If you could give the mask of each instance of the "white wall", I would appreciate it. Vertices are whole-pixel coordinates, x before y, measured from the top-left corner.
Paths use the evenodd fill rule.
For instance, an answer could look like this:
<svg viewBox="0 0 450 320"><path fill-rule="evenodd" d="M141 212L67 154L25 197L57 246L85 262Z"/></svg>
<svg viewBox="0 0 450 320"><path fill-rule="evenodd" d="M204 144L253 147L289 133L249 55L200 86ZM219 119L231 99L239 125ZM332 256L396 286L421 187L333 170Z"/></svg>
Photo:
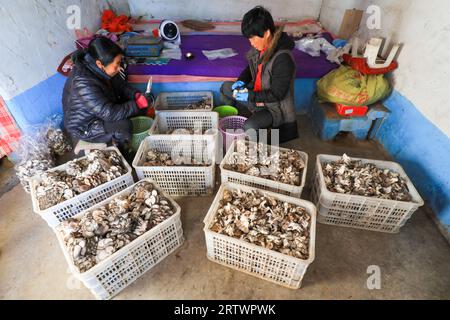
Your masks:
<svg viewBox="0 0 450 320"><path fill-rule="evenodd" d="M138 16L143 15L147 18L164 19L209 19L221 21L240 20L246 12L257 5L262 5L269 9L276 20L281 19L296 20L306 18L317 18L319 14L322 0L129 0L130 9L133 16Z"/></svg>
<svg viewBox="0 0 450 320"><path fill-rule="evenodd" d="M106 0L57 0L53 1L43 0L0 0L0 28L1 32L0 39L0 96L8 100L55 74L59 64L64 57L75 49L74 44L74 31L67 28L66 22L69 16L66 12L69 5L79 5L81 9L81 27L86 27L96 31L100 25L100 19L102 10L107 7ZM121 12L129 14L127 0L109 0L112 6Z"/></svg>
<svg viewBox="0 0 450 320"><path fill-rule="evenodd" d="M334 33L338 32L345 10L354 8L364 10L370 5L378 5L381 9L381 30L369 30L366 25L367 12L363 17L360 28L361 38L365 40L373 36L378 36L386 38L388 48L391 42L399 42L404 44L398 59L399 67L393 74L395 89L410 100L425 116L448 136L450 136L450 109L449 105L450 87L450 1L442 0L415 0L409 1L393 0L342 0L338 1L328 0L323 0L320 20L324 26Z"/></svg>
<svg viewBox="0 0 450 320"><path fill-rule="evenodd" d="M74 31L68 29L66 23L69 16L66 11L69 5L78 5L81 9L81 27L86 27L92 30L97 30L100 25L100 18L102 10L106 8L109 2L118 13L130 14L128 0L18 0L14 1L6 0L0 0L0 40L2 44L0 48L0 94L5 100L9 100L55 74L58 66L64 56L74 50ZM234 0L230 1L222 0L164 0L130 0L131 12L133 16L150 13L150 16L158 18L207 18L219 20L241 19L243 14L248 10L258 4L264 5L270 9L276 19L283 19L317 18L319 14L322 0L246 1Z"/></svg>

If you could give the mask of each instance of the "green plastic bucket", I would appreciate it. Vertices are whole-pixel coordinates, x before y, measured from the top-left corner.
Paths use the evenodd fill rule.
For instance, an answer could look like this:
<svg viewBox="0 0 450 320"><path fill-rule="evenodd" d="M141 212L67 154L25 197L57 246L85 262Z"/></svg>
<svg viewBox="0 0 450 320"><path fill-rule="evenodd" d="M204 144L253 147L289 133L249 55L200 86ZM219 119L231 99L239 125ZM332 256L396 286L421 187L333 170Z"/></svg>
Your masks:
<svg viewBox="0 0 450 320"><path fill-rule="evenodd" d="M149 117L141 116L137 116L139 117L129 118L132 123L132 132L131 149L134 153L135 152L137 151L139 147L141 142L148 136L148 131L152 125L153 123L153 119Z"/></svg>
<svg viewBox="0 0 450 320"><path fill-rule="evenodd" d="M226 105L222 105L224 106L218 106L212 110L219 113L219 118L224 118L230 116L234 116L238 115L238 109L232 106Z"/></svg>

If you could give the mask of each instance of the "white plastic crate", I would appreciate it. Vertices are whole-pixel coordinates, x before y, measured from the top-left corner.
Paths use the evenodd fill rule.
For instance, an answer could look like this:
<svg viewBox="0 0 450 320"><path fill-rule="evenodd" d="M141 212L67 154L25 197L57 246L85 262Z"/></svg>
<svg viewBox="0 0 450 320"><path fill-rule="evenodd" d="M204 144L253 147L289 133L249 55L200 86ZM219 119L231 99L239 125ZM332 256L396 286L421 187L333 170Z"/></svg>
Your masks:
<svg viewBox="0 0 450 320"><path fill-rule="evenodd" d="M157 115L162 111L180 111L191 112L210 111L214 108L213 97L213 93L209 91L197 91L193 92L162 92L158 94L155 104L155 111ZM190 110L186 109L189 104L195 103L206 98L212 102L210 108L206 109L198 109Z"/></svg>
<svg viewBox="0 0 450 320"><path fill-rule="evenodd" d="M209 130L209 131L218 134L218 124L219 120L217 112L205 111L188 112L184 111L164 111L158 113L155 118L152 126L149 131L150 135L154 134L165 135L169 130L182 129L186 129L201 130L203 133Z"/></svg>
<svg viewBox="0 0 450 320"><path fill-rule="evenodd" d="M400 174L406 180L409 191L412 197L412 201L408 202L356 195L343 194L329 191L326 187L322 169L322 163L339 160L341 156L319 154L316 160L316 171L314 175L314 181L312 189L312 198L317 207L318 213L318 222L326 224L335 225L389 233L397 233L400 229L418 208L424 204L422 199L412 183L400 165L394 162L365 159L351 157L352 160L360 160L364 163L371 163L380 168L385 169L389 169Z"/></svg>
<svg viewBox="0 0 450 320"><path fill-rule="evenodd" d="M216 135L153 135L146 138L141 144L137 152L132 165L135 169L139 179L150 178L156 181L160 187L164 189L168 194L176 196L210 195L214 191L215 181L215 163ZM149 150L155 150L171 154L175 152L184 156L190 157L210 163L208 166L143 166L146 155Z"/></svg>
<svg viewBox="0 0 450 320"><path fill-rule="evenodd" d="M251 192L254 188L233 183L227 182L222 184L204 220L205 227L204 228L207 250L207 256L209 260L220 264L292 289L297 289L301 287L301 282L308 267L313 261L315 257L316 213L316 208L311 202L275 193L265 190L257 189L263 194L274 198L278 200L290 203L304 207L311 216L309 252L309 258L304 260L290 256L241 240L225 235L220 234L210 230L212 225L225 189L232 190L239 189L246 192Z"/></svg>
<svg viewBox="0 0 450 320"><path fill-rule="evenodd" d="M59 243L70 269L74 276L84 284L92 293L98 299L110 299L132 283L150 269L155 266L182 245L184 241L182 226L180 216L181 209L177 203L161 190L154 181L147 179L146 181L151 182L165 197L169 199L176 211L175 214L170 217L130 243L114 253L110 256L84 273L79 272L66 248L61 234L56 232ZM133 185L102 202L90 208L89 212L109 203L113 198L131 193ZM82 217L87 211L77 214L76 218Z"/></svg>
<svg viewBox="0 0 450 320"><path fill-rule="evenodd" d="M59 223L72 217L98 203L123 190L134 183L132 175L132 169L116 147L108 147L103 150L113 150L117 152L121 158L123 163L127 170L127 172L121 176L94 188L56 205L44 210L40 210L36 195L35 188L42 178L38 176L32 178L30 183L31 187L31 195L34 212L40 215L48 224L51 228L55 228ZM67 163L48 170L49 171L63 171L67 168ZM86 158L86 156L79 158L81 159Z"/></svg>
<svg viewBox="0 0 450 320"><path fill-rule="evenodd" d="M220 165L222 182L232 182L274 192L286 195L300 198L305 183L307 170L308 159L308 155L305 153L297 150L300 154L305 163L305 168L303 169L300 186L297 186L249 175L225 169L224 166L229 160L236 147L237 141L233 141ZM268 152L275 152L279 150L289 150L289 149L268 145L266 144ZM246 141L252 146L256 145L256 142L250 141Z"/></svg>

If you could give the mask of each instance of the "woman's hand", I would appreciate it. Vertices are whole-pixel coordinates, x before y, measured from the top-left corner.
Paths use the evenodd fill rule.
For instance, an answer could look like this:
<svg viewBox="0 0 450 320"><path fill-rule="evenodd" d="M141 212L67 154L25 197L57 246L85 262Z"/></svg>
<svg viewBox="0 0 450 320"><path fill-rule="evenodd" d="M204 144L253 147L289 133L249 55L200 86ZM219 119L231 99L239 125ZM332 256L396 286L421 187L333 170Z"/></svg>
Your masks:
<svg viewBox="0 0 450 320"><path fill-rule="evenodd" d="M240 101L247 102L249 97L249 93L247 92L237 92L236 95L235 99L238 101Z"/></svg>
<svg viewBox="0 0 450 320"><path fill-rule="evenodd" d="M233 84L231 87L232 90L240 89L244 87L245 85L245 83L244 82L239 80L240 81L237 81L234 83Z"/></svg>
<svg viewBox="0 0 450 320"><path fill-rule="evenodd" d="M148 108L149 104L148 105L148 101L146 97L140 93L136 93L135 96L135 101L139 109L143 109Z"/></svg>

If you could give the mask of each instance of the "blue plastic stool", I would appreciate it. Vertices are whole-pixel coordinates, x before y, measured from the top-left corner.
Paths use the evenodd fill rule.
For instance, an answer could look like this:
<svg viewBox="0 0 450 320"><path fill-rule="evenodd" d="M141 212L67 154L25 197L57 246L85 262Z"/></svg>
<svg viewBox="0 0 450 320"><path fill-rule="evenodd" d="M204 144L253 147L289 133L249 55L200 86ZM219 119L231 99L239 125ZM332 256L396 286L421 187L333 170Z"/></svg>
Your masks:
<svg viewBox="0 0 450 320"><path fill-rule="evenodd" d="M323 140L328 141L333 139L340 132L352 132L356 139L363 140L372 137L380 127L385 118L389 115L390 111L379 102L369 106L369 110L365 116L361 117L348 117L340 116L337 112L334 105L330 103L319 103L317 97L314 97L310 112L310 116L312 120L314 132ZM370 136L368 136L369 132L373 125L374 131L373 129Z"/></svg>

